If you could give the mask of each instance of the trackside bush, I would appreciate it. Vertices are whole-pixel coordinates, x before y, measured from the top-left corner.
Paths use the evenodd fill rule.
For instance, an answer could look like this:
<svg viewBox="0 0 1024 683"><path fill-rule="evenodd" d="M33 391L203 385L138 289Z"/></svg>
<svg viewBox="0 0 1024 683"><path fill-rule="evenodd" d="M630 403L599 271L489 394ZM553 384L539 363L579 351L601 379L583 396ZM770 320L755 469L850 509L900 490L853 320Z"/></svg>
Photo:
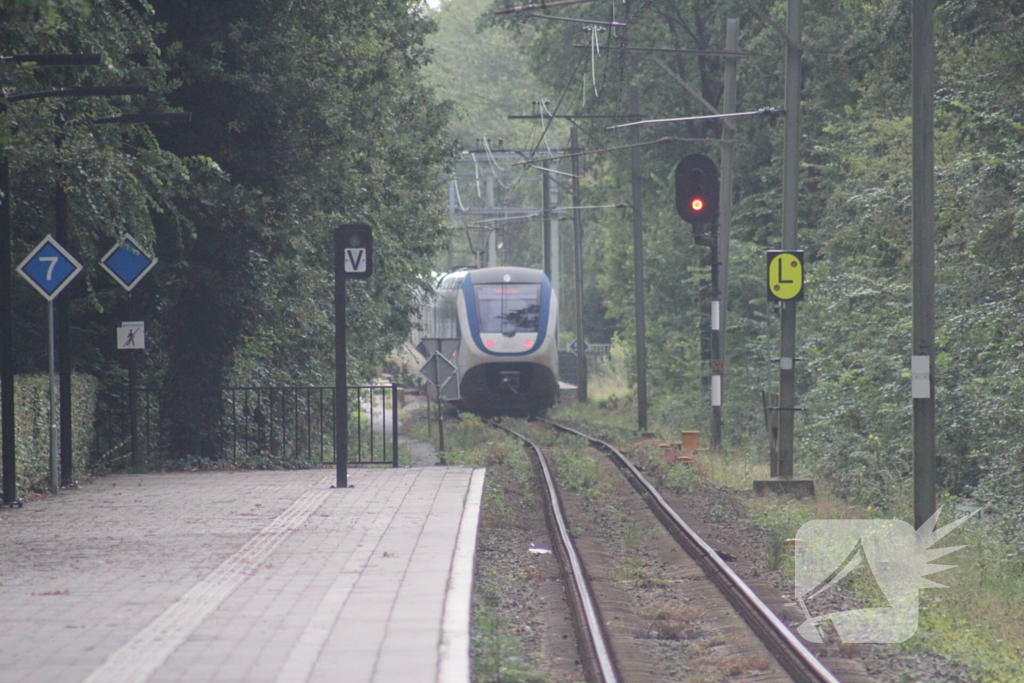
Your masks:
<svg viewBox="0 0 1024 683"><path fill-rule="evenodd" d="M19 491L42 490L48 487L49 471L48 376L40 374L15 376L15 427L17 484ZM77 478L86 470L87 458L93 439L94 418L96 401L97 381L92 375L72 374L72 435L74 472ZM0 410L7 410L6 406L0 405Z"/></svg>

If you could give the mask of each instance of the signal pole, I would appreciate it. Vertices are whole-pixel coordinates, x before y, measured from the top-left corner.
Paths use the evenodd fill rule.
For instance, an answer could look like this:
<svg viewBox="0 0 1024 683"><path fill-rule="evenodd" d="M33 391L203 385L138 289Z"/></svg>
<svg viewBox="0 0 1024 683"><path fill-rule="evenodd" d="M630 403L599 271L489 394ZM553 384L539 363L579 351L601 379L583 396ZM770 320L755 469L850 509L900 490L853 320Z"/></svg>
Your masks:
<svg viewBox="0 0 1024 683"><path fill-rule="evenodd" d="M721 449L721 391L723 362L720 329L720 265L718 225L719 215L719 187L718 169L710 158L702 154L690 154L679 161L675 173L675 201L677 214L693 227L694 240L697 245L710 247L711 273L711 349L710 355L712 426L711 448L714 452Z"/></svg>

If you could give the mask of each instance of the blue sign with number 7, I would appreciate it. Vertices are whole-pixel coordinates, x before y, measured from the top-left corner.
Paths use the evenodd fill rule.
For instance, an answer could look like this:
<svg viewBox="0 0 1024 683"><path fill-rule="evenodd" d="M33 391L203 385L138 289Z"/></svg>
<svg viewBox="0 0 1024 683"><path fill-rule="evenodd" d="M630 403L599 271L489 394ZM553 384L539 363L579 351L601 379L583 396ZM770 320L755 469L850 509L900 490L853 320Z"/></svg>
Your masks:
<svg viewBox="0 0 1024 683"><path fill-rule="evenodd" d="M49 301L53 301L60 293L82 270L81 264L48 234L17 267L18 272L38 291Z"/></svg>

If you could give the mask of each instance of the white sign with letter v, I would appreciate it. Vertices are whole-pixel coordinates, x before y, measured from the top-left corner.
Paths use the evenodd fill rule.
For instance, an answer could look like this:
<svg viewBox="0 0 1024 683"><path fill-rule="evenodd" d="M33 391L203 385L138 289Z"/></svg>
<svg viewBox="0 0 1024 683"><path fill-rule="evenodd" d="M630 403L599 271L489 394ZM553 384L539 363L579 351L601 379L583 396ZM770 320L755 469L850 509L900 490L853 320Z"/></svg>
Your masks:
<svg viewBox="0 0 1024 683"><path fill-rule="evenodd" d="M367 272L367 267L366 248L345 248L344 253L344 272L349 273L363 273Z"/></svg>

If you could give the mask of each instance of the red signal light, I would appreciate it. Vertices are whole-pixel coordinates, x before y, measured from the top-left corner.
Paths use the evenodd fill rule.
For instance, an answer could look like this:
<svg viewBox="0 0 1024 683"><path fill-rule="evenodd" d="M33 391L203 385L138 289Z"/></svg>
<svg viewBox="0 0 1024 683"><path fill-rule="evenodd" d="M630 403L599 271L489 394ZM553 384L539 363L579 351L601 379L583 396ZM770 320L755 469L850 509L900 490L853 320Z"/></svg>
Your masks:
<svg viewBox="0 0 1024 683"><path fill-rule="evenodd" d="M704 201L700 198L693 198L691 201L691 209L696 212L702 211L704 207Z"/></svg>

